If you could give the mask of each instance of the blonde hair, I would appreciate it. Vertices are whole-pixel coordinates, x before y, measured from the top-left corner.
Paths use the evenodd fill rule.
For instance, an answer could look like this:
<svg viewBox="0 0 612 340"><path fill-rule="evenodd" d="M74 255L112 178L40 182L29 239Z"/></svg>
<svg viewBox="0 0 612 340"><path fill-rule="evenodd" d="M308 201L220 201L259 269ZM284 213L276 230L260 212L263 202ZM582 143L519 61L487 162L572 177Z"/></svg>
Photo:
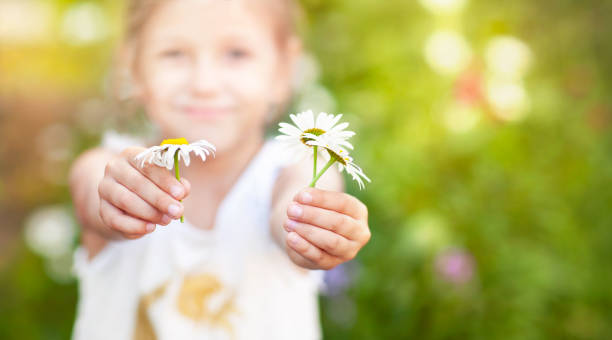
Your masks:
<svg viewBox="0 0 612 340"><path fill-rule="evenodd" d="M249 5L253 4L257 4L259 10L263 9L266 14L273 19L271 22L274 26L276 35L281 46L285 42L291 37L297 35L298 25L302 13L296 1L292 0L212 0L215 1L246 1ZM131 42L137 41L148 21L159 6L168 1L180 1L178 0L129 0L126 15L126 22L125 37L126 41Z"/></svg>

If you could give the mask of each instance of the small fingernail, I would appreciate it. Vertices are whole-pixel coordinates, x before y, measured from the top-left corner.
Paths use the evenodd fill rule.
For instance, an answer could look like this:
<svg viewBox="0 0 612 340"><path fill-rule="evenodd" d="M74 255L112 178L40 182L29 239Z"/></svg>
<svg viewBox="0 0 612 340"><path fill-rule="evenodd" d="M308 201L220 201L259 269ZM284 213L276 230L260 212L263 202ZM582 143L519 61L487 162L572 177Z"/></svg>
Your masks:
<svg viewBox="0 0 612 340"><path fill-rule="evenodd" d="M298 243L299 239L296 233L294 232L292 232L287 235L288 242L289 241L291 244L296 245Z"/></svg>
<svg viewBox="0 0 612 340"><path fill-rule="evenodd" d="M168 211L172 216L177 218L180 217L180 210L181 210L179 206L175 204L173 204L168 207Z"/></svg>
<svg viewBox="0 0 612 340"><path fill-rule="evenodd" d="M153 232L155 230L156 226L154 224L150 224L150 223L146 225L146 232L149 233Z"/></svg>
<svg viewBox="0 0 612 340"><path fill-rule="evenodd" d="M306 192L302 192L299 198L302 203L311 203L312 201L312 195L310 193Z"/></svg>
<svg viewBox="0 0 612 340"><path fill-rule="evenodd" d="M297 222L294 221L290 219L288 219L286 223L287 228L292 231L294 231L295 230L297 226Z"/></svg>
<svg viewBox="0 0 612 340"><path fill-rule="evenodd" d="M289 207L288 212L288 214L293 217L301 217L302 215L303 210L302 209L299 205L293 204Z"/></svg>
<svg viewBox="0 0 612 340"><path fill-rule="evenodd" d="M183 194L183 188L180 186L172 186L171 189L171 194L176 198L181 198Z"/></svg>
<svg viewBox="0 0 612 340"><path fill-rule="evenodd" d="M169 224L172 220L173 219L169 216L164 214L162 217L162 220L163 224Z"/></svg>

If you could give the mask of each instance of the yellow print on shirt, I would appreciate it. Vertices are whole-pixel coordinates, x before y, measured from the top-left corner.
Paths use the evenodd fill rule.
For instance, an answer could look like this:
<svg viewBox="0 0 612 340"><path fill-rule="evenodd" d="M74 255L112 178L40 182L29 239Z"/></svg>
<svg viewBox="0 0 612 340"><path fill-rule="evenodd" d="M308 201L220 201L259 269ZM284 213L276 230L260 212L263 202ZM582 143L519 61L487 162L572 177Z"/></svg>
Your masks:
<svg viewBox="0 0 612 340"><path fill-rule="evenodd" d="M180 314L194 321L199 322L207 323L214 327L224 328L228 333L233 334L233 329L229 318L232 313L236 312L234 294L223 294L229 291L223 285L214 275L208 274L202 274L185 277L177 297L176 304L177 309ZM165 294L168 283L165 283L152 292L141 297L138 307L137 320L134 335L134 340L153 340L157 339L150 319L148 313L148 308Z"/></svg>

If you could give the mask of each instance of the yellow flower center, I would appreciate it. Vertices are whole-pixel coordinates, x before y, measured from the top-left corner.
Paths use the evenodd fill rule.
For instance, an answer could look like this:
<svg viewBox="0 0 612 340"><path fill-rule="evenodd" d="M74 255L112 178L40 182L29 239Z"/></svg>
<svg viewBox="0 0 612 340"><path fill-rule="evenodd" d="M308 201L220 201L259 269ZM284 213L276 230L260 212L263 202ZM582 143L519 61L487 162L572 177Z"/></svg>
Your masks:
<svg viewBox="0 0 612 340"><path fill-rule="evenodd" d="M329 145L327 145L326 149L330 156L340 163L346 166L349 159L349 158L343 155L344 153L342 149L341 148L338 152L340 153L337 153L333 151L329 148Z"/></svg>
<svg viewBox="0 0 612 340"><path fill-rule="evenodd" d="M160 146L173 144L174 145L186 145L190 143L184 138L177 138L175 139L169 139L163 140Z"/></svg>
<svg viewBox="0 0 612 340"><path fill-rule="evenodd" d="M302 143L306 144L307 142L312 140L311 138L305 137L304 138L304 134L310 133L316 136L319 136L325 133L325 131L321 129L316 128L312 128L304 131L301 138Z"/></svg>

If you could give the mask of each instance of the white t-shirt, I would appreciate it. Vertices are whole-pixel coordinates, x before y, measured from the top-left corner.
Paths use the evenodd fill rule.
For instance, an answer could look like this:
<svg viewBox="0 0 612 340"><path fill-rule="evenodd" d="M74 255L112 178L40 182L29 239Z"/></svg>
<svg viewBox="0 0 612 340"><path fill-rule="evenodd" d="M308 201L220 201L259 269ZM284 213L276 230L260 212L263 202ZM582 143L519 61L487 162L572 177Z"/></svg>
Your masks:
<svg viewBox="0 0 612 340"><path fill-rule="evenodd" d="M78 310L73 335L74 340L121 339L315 339L320 339L317 295L322 275L322 271L311 271L306 274L295 267L286 254L272 239L269 230L269 217L271 193L282 163L278 158L279 152L277 142L268 141L240 177L219 207L214 228L208 230L195 228L186 218L184 224L177 220L166 226L158 226L154 232L140 239L111 242L90 261L84 248L79 248L75 255L75 271L80 281Z"/></svg>

